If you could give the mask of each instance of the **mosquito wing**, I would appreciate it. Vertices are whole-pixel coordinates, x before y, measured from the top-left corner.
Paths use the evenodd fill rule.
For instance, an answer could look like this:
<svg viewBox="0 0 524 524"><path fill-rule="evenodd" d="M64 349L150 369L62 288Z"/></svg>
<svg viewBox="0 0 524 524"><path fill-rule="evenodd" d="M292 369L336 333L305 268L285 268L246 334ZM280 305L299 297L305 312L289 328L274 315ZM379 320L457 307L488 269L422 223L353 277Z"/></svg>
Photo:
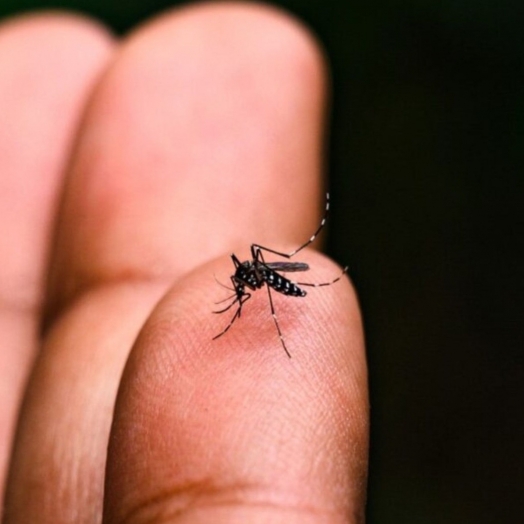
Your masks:
<svg viewBox="0 0 524 524"><path fill-rule="evenodd" d="M274 271L287 272L300 272L309 270L308 264L300 262L265 262L264 266Z"/></svg>

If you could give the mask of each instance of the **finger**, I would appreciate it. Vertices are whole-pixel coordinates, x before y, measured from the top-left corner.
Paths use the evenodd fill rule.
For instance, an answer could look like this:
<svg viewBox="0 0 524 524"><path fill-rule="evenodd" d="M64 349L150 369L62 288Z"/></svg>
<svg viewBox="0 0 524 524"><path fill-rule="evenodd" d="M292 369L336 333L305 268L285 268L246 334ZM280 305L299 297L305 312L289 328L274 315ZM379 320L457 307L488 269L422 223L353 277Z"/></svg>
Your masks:
<svg viewBox="0 0 524 524"><path fill-rule="evenodd" d="M85 287L128 278L173 278L235 246L258 241L297 241L316 224L319 207L310 205L319 197L324 98L322 67L319 53L295 26L260 7L205 5L175 13L146 28L128 42L97 95L76 159L64 209L52 284L54 311ZM269 32L253 31L251 18L273 19Z"/></svg>
<svg viewBox="0 0 524 524"><path fill-rule="evenodd" d="M211 341L226 318L210 316L209 305L216 295L211 274L231 271L224 259L202 267L178 283L148 320L133 350L122 381L109 448L104 523L201 523L208 522L363 523L367 460L367 386L363 338L357 302L346 278L331 286L311 290L306 298L274 296L275 307L292 359L286 357L272 321L265 290L261 290L245 305L241 318L224 337ZM315 269L313 281L328 281L341 270L317 253L306 253L303 258Z"/></svg>
<svg viewBox="0 0 524 524"><path fill-rule="evenodd" d="M0 331L2 335L2 350L0 360L0 495L3 491L4 473L22 387L37 346L45 274L53 222L64 166L70 153L74 134L90 87L107 58L110 47L109 37L100 27L74 16L42 14L13 19L0 25L0 112L2 119L0 130L0 222L2 226L0 237L0 251L2 258L0 269Z"/></svg>
<svg viewBox="0 0 524 524"><path fill-rule="evenodd" d="M128 351L147 314L172 281L198 263L239 244L276 239L299 241L316 225L318 210L310 201L318 196L322 122L323 80L320 55L302 29L269 9L254 6L208 4L167 15L135 35L124 46L98 88L84 121L62 209L53 269L49 336L36 366L22 416L7 506L15 522L55 522L63 515L75 515L75 523L99 517L107 441L116 391Z"/></svg>

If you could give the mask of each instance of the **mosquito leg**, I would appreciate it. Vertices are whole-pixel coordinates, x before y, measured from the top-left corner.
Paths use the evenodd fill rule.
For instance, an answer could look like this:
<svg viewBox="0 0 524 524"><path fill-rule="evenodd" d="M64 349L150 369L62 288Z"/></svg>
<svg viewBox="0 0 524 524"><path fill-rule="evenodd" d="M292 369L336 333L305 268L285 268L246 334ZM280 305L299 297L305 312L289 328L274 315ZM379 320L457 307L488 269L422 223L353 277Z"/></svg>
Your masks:
<svg viewBox="0 0 524 524"><path fill-rule="evenodd" d="M238 285L233 276L232 275L231 280L234 288L230 288L224 285L217 281L220 284L227 289L235 292L235 294L222 300L214 303L217 305L231 299L236 296L236 299L224 309L217 311L212 311L215 313L222 313L226 311L232 307L237 301L241 301L243 296L248 294L243 292L238 289Z"/></svg>
<svg viewBox="0 0 524 524"><path fill-rule="evenodd" d="M288 350L285 344L285 342L278 322L273 303L270 288L270 286L267 286L268 293L271 311L272 316L281 342L284 350L289 358L291 358L291 355Z"/></svg>
<svg viewBox="0 0 524 524"><path fill-rule="evenodd" d="M226 333L231 327L236 320L240 317L243 304L251 297L251 294L247 293L238 298L234 301L225 309L221 311L215 313L220 313L225 311L232 307L238 301L238 307L234 315L229 323L223 331L211 339L214 340L220 337Z"/></svg>
<svg viewBox="0 0 524 524"><path fill-rule="evenodd" d="M221 301L214 303L217 305L221 303L231 299L234 297L236 298L227 306L223 309L216 311L211 311L216 314L220 314L225 312L227 311L235 304L239 301L238 296L234 295L233 295Z"/></svg>
<svg viewBox="0 0 524 524"><path fill-rule="evenodd" d="M252 259L259 260L258 252L264 251L286 258L291 258L299 252L311 244L316 238L325 225L328 216L329 210L329 193L326 194L326 205L324 215L317 229L313 235L301 246L290 253L289 254L280 252L254 243L251 247Z"/></svg>
<svg viewBox="0 0 524 524"><path fill-rule="evenodd" d="M234 292L237 291L233 288L230 288L230 287L224 284L218 280L215 274L213 276L216 282L222 287L229 290L230 291Z"/></svg>
<svg viewBox="0 0 524 524"><path fill-rule="evenodd" d="M224 330L217 335L212 338L212 340L215 340L224 335L231 327L237 318L240 316L241 307L240 304L230 322Z"/></svg>
<svg viewBox="0 0 524 524"><path fill-rule="evenodd" d="M296 284L301 286L318 287L328 286L333 284L337 282L342 278L344 274L346 274L349 268L350 267L346 266L338 277L331 281L322 283L314 283L296 282Z"/></svg>

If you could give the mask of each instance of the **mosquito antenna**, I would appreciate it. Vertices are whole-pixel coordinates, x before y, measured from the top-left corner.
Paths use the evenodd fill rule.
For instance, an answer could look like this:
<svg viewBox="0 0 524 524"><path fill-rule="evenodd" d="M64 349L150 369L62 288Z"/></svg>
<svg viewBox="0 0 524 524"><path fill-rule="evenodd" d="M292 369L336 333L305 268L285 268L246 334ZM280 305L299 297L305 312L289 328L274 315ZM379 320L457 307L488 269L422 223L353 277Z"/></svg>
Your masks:
<svg viewBox="0 0 524 524"><path fill-rule="evenodd" d="M235 289L232 288L224 284L218 280L215 274L213 274L213 276L216 282L222 287L231 291L235 292ZM219 302L218 302L216 303L221 303Z"/></svg>
<svg viewBox="0 0 524 524"><path fill-rule="evenodd" d="M222 300L213 303L216 305L221 304L230 300L234 298L236 299L231 303L234 304L237 300L238 302L238 296L235 294L234 294ZM228 306L228 308L232 306ZM220 311L221 312L225 310Z"/></svg>

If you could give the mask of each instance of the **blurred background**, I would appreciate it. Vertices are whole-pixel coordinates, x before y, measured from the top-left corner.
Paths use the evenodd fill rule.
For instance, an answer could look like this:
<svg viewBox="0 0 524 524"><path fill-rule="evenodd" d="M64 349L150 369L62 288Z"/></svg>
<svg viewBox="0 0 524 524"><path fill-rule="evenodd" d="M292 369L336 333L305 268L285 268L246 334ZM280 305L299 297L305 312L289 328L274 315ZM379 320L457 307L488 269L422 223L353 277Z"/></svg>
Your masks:
<svg viewBox="0 0 524 524"><path fill-rule="evenodd" d="M288 0L274 3L297 15L319 36L331 63L333 89L329 168L333 209L328 250L339 262L348 264L360 296L366 324L371 383L372 429L368 524L515 524L524 522L524 259L518 251L524 236L524 41L524 2L509 0L380 0L368 3L337 0ZM177 3L160 0L60 0L1 0L0 17L48 7L77 10L104 21L121 35L143 20Z"/></svg>

